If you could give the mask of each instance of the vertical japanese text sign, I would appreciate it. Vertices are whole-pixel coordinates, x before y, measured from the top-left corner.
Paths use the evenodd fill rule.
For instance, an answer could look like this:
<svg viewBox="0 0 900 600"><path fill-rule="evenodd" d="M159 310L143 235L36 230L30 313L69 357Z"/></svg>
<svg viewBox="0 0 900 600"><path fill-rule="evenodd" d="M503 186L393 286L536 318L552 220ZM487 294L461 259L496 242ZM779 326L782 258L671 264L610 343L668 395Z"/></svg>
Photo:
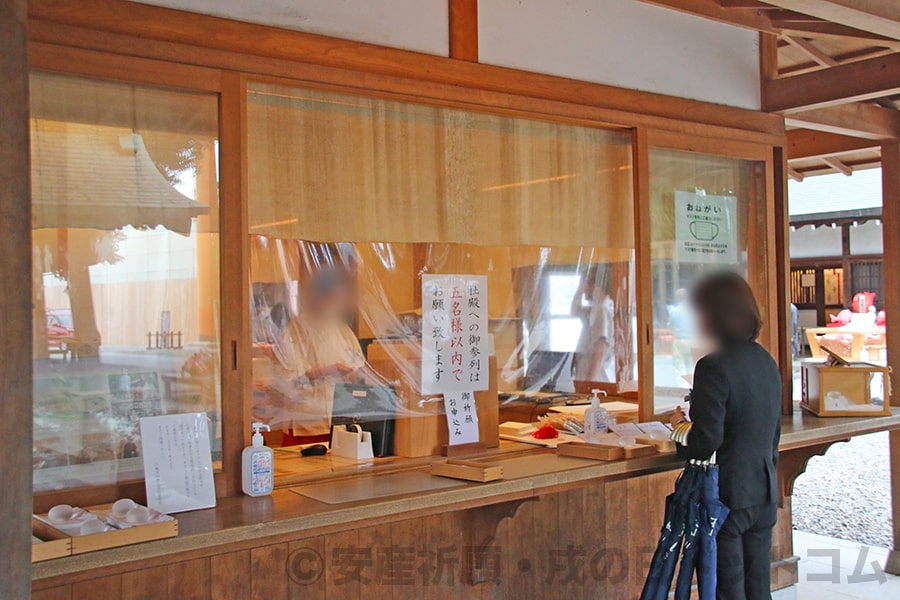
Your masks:
<svg viewBox="0 0 900 600"><path fill-rule="evenodd" d="M469 392L487 390L489 383L488 355L487 276L461 275L423 275L423 338L422 391L425 395L449 392Z"/></svg>

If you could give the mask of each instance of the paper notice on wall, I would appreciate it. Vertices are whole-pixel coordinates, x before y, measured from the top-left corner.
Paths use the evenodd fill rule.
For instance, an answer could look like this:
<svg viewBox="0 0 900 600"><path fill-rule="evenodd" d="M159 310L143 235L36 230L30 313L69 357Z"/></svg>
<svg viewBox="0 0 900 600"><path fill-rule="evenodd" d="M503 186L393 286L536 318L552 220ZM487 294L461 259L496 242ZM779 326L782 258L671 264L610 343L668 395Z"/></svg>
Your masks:
<svg viewBox="0 0 900 600"><path fill-rule="evenodd" d="M704 195L681 191L675 191L675 223L676 257L679 262L730 265L738 264L737 209L735 196L724 196Z"/></svg>
<svg viewBox="0 0 900 600"><path fill-rule="evenodd" d="M469 391L444 393L444 400L449 432L449 445L475 443L479 441L479 432L475 398L474 392Z"/></svg>
<svg viewBox="0 0 900 600"><path fill-rule="evenodd" d="M488 301L486 276L464 275L424 275L422 284L423 318L422 325L423 333L422 394L487 390L489 382L489 345L487 309Z"/></svg>
<svg viewBox="0 0 900 600"><path fill-rule="evenodd" d="M149 507L164 513L173 513L216 506L216 501L209 431L209 419L205 413L182 414L146 417L140 419L140 426L146 490Z"/></svg>

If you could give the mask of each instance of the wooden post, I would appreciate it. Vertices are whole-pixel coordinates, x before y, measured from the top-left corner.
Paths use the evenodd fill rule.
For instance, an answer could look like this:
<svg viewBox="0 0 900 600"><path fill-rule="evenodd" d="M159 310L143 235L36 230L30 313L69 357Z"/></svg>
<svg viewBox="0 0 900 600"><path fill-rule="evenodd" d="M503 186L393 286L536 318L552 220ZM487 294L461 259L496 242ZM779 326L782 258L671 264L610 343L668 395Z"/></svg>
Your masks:
<svg viewBox="0 0 900 600"><path fill-rule="evenodd" d="M478 44L478 0L449 0L449 26L450 58L474 62L478 62L479 49Z"/></svg>
<svg viewBox="0 0 900 600"><path fill-rule="evenodd" d="M792 320L790 308L790 288L789 284L790 270L789 246L790 242L787 188L787 162L784 147L775 147L773 156L774 180L775 245L774 249L776 265L775 280L776 293L778 301L776 319L779 332L778 341L778 360L782 378L782 414L790 416L793 411L793 365Z"/></svg>
<svg viewBox="0 0 900 600"><path fill-rule="evenodd" d="M0 189L0 281L4 282L0 292L0 337L6 351L0 363L0 403L3 417L0 421L0 479L3 483L3 492L0 496L0 546L3 550L3 566L0 570L0 588L3 598L22 599L30 597L31 585L32 443L32 313L30 285L12 284L32 275L29 126L29 89L26 41L26 0L11 0L0 4L0 98Z"/></svg>
<svg viewBox="0 0 900 600"><path fill-rule="evenodd" d="M900 143L895 141L882 144L882 177L884 250L883 258L884 288L885 297L884 301L886 314L894 316L894 323L900 322L900 262L900 236L886 234L897 231L900 226ZM893 548L890 554L885 568L887 572L900 575L900 431L893 431L890 435L891 481L893 526ZM900 394L898 386L900 381L900 327L893 327L888 323L887 345L888 363L893 369L891 377L891 405L900 407Z"/></svg>

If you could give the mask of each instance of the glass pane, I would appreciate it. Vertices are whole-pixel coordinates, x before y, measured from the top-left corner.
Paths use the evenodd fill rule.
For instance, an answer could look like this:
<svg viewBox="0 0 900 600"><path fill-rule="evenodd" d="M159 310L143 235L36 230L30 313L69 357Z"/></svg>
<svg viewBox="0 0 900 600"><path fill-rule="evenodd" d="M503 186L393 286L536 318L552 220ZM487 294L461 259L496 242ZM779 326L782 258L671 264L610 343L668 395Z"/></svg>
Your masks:
<svg viewBox="0 0 900 600"><path fill-rule="evenodd" d="M696 332L693 312L689 306L688 295L693 284L705 271L726 269L733 270L745 276L751 275L750 283L757 291L766 289L766 269L755 268L759 257L765 255L765 244L757 241L748 253L748 239L765 240L764 194L765 190L765 163L655 148L650 151L654 357L654 407L657 414L681 402L690 390L695 363L706 351ZM761 311L767 310L762 301Z"/></svg>
<svg viewBox="0 0 900 600"><path fill-rule="evenodd" d="M34 272L32 290L34 309L34 485L36 491L113 483L143 477L138 421L142 416L205 411L212 422L214 460L220 460L218 189L217 154L217 97L36 73L31 80L32 188Z"/></svg>

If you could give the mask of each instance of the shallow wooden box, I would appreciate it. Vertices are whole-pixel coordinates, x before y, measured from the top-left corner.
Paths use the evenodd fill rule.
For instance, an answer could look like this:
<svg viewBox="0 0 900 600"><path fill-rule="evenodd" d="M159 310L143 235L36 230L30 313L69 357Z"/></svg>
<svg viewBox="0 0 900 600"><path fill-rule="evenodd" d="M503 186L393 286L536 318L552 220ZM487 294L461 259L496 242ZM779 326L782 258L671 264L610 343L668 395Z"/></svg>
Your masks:
<svg viewBox="0 0 900 600"><path fill-rule="evenodd" d="M32 543L32 562L39 562L47 560L69 556L72 550L71 538L66 534L48 525L35 517L32 518L32 529L33 535L43 540L41 543Z"/></svg>
<svg viewBox="0 0 900 600"><path fill-rule="evenodd" d="M455 460L451 460L435 462L431 466L431 472L433 475L483 483L499 480L503 478L503 471L502 466L495 464L484 464L472 461Z"/></svg>
<svg viewBox="0 0 900 600"><path fill-rule="evenodd" d="M49 524L35 517L34 521L42 524L48 530L52 530L69 539L72 555L119 547L139 543L178 536L178 519L162 522L136 526L125 529L118 529L100 533L85 535L70 535L54 528ZM110 505L102 505L85 509L96 515L104 522L110 510ZM46 514L39 516L46 519Z"/></svg>
<svg viewBox="0 0 900 600"><path fill-rule="evenodd" d="M890 416L890 369L867 363L853 362L845 366L829 366L823 361L803 361L801 368L802 392L801 407L821 417L866 416ZM828 394L840 394L858 408L836 410L828 406ZM882 395L883 406L873 404L872 389L873 381L883 381Z"/></svg>
<svg viewBox="0 0 900 600"><path fill-rule="evenodd" d="M415 343L403 341L394 343L373 343L368 350L368 363L388 380L396 383L401 405L410 410L411 415L405 417L398 415L395 426L395 454L402 457L438 456L449 441L449 435L443 401L441 395L424 397L419 393L421 369L421 350ZM489 361L490 381L488 390L475 392L476 409L479 423L479 445L488 448L499 448L499 397L497 389L496 366L496 357L490 356Z"/></svg>

